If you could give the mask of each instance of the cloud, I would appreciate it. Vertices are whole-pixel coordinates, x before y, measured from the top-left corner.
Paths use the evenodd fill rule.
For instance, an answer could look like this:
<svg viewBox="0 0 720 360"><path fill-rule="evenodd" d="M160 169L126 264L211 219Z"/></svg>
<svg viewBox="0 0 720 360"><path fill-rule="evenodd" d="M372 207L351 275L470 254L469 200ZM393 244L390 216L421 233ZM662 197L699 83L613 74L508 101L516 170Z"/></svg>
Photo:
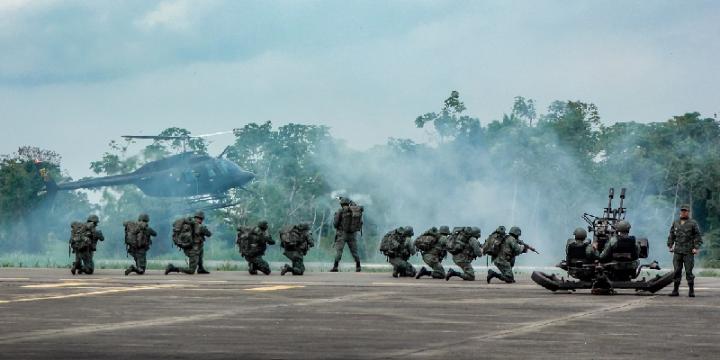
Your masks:
<svg viewBox="0 0 720 360"><path fill-rule="evenodd" d="M137 22L138 25L145 28L149 28L160 27L172 30L183 30L188 28L190 24L189 14L190 12L190 5L188 1L165 1L158 4L156 8L143 15Z"/></svg>

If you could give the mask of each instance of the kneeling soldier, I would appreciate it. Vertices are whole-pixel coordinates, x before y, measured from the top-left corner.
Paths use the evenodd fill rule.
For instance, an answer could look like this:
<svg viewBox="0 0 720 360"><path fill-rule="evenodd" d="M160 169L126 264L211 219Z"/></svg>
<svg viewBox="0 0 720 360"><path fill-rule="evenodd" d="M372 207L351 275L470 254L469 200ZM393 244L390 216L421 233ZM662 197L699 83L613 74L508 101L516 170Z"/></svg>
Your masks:
<svg viewBox="0 0 720 360"><path fill-rule="evenodd" d="M288 271L295 275L303 275L305 268L303 261L303 258L307 253L310 248L314 246L314 242L312 236L309 231L310 227L307 223L302 223L294 226L287 227L280 232L280 236L281 240L280 244L284 251L284 255L291 260L292 265L285 264L281 270L281 275L285 275Z"/></svg>
<svg viewBox="0 0 720 360"><path fill-rule="evenodd" d="M126 276L133 272L134 272L141 276L146 271L146 254L152 243L151 237L157 236L156 231L149 226L149 216L146 214L140 214L137 222L128 221L123 224L125 228L125 240L128 253L135 259L135 264L124 271Z"/></svg>
<svg viewBox="0 0 720 360"><path fill-rule="evenodd" d="M445 250L446 236L450 234L449 226L441 226L439 230L434 227L428 230L415 240L415 247L421 251L423 261L433 270L431 271L422 266L415 279L425 276L430 276L434 279L444 279L446 274L442 262L448 252Z"/></svg>
<svg viewBox="0 0 720 360"><path fill-rule="evenodd" d="M268 245L274 245L275 243L268 231L268 225L267 221L261 221L253 228L242 226L238 227L237 242L240 249L240 253L246 260L248 264L248 270L251 275L257 275L258 270L268 276L271 272L269 264L262 258L265 254Z"/></svg>

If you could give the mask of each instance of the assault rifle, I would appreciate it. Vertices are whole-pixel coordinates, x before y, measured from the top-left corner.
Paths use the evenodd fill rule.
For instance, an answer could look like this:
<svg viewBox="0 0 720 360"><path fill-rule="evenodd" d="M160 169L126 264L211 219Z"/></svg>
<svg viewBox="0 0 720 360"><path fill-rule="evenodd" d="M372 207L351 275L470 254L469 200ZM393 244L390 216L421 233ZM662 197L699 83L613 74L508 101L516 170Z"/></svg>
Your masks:
<svg viewBox="0 0 720 360"><path fill-rule="evenodd" d="M526 249L531 251L537 254L540 254L535 248L530 245L526 243L521 240L518 240L518 242L522 245L524 245Z"/></svg>

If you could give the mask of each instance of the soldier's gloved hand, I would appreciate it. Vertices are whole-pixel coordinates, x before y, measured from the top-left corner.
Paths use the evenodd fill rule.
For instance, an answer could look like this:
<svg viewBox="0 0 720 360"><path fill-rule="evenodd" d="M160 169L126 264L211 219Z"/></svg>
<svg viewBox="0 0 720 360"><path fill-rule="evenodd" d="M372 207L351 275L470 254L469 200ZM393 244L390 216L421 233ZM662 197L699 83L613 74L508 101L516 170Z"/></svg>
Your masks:
<svg viewBox="0 0 720 360"><path fill-rule="evenodd" d="M692 250L692 254L695 255L697 255L699 251L698 249L694 248Z"/></svg>
<svg viewBox="0 0 720 360"><path fill-rule="evenodd" d="M674 247L673 246L669 246L671 247L667 247L669 248L669 252L674 252Z"/></svg>

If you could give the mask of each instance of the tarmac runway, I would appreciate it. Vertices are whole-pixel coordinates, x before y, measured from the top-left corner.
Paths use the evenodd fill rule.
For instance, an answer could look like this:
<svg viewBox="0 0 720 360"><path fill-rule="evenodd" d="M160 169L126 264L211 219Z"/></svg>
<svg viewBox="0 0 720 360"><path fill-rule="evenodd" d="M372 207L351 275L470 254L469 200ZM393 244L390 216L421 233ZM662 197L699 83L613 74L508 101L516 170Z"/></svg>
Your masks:
<svg viewBox="0 0 720 360"><path fill-rule="evenodd" d="M697 278L697 298L689 299L683 282L681 297L669 298L669 287L652 296L636 296L631 290L614 296L594 296L586 292L554 294L523 278L516 284L487 283L483 281L394 279L389 273L311 272L301 276L252 276L243 272L214 272L209 275L164 275L157 270L143 276L123 276L121 270L101 270L91 276L72 276L67 269L0 269L0 359L296 359L300 358L363 359L461 359L506 358L560 359L717 358L720 346L720 278Z"/></svg>

